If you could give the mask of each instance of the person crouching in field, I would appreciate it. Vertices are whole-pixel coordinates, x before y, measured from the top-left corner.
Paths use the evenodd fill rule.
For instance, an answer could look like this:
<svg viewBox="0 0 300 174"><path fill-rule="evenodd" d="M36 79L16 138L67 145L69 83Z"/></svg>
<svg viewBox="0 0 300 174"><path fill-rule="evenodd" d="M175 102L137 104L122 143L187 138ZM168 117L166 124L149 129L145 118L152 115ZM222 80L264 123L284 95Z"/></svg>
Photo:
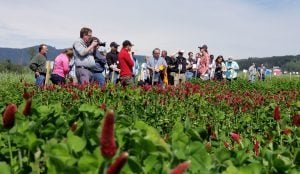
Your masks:
<svg viewBox="0 0 300 174"><path fill-rule="evenodd" d="M55 58L54 63L54 65L50 80L52 81L52 83L57 85L60 84L65 84L66 82L66 80L65 79L69 72L69 63L73 56L73 49L71 48L69 48L65 50Z"/></svg>
<svg viewBox="0 0 300 174"><path fill-rule="evenodd" d="M41 87L43 86L45 82L46 72L46 55L48 51L48 49L46 45L45 44L41 44L39 47L39 53L31 59L30 66L29 66L31 70L35 72L36 86Z"/></svg>

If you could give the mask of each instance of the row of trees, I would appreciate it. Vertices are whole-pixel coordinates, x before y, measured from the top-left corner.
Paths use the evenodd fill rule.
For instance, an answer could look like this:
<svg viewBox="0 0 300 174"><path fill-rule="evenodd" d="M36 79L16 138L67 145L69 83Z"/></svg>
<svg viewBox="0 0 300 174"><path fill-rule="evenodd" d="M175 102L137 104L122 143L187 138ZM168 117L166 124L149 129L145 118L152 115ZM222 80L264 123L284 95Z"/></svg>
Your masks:
<svg viewBox="0 0 300 174"><path fill-rule="evenodd" d="M300 72L300 55L296 55L298 56L279 56L260 58L251 58L239 60L237 62L239 63L240 69L248 69L251 64L255 62L258 67L260 64L264 64L267 68L272 68L275 66L279 66L283 71L294 72Z"/></svg>
<svg viewBox="0 0 300 174"><path fill-rule="evenodd" d="M12 63L10 59L7 59L7 60L0 62L0 72L12 72L20 74L26 73L31 71L30 70L28 66L16 64L14 63Z"/></svg>

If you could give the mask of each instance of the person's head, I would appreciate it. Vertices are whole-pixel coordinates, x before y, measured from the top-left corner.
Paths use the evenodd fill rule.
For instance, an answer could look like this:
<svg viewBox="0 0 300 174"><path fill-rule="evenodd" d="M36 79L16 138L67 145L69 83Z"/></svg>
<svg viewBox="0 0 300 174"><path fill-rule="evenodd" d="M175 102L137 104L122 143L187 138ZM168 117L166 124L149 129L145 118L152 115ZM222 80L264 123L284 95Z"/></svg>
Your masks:
<svg viewBox="0 0 300 174"><path fill-rule="evenodd" d="M117 51L117 50L119 46L116 42L112 42L110 45L111 51Z"/></svg>
<svg viewBox="0 0 300 174"><path fill-rule="evenodd" d="M185 51L183 50L179 50L178 52L178 56L181 57L183 57Z"/></svg>
<svg viewBox="0 0 300 174"><path fill-rule="evenodd" d="M41 44L38 49L40 54L45 55L47 54L48 50L48 48L46 44Z"/></svg>
<svg viewBox="0 0 300 174"><path fill-rule="evenodd" d="M189 52L188 55L190 60L191 59L193 58L193 52Z"/></svg>
<svg viewBox="0 0 300 174"><path fill-rule="evenodd" d="M152 53L154 58L159 58L160 54L160 49L159 48L155 48Z"/></svg>
<svg viewBox="0 0 300 174"><path fill-rule="evenodd" d="M222 55L220 55L216 58L215 62L218 63L224 62L224 59Z"/></svg>
<svg viewBox="0 0 300 174"><path fill-rule="evenodd" d="M82 29L81 27L80 34L80 38L83 39L84 42L88 44L92 36L92 30L89 28L83 27Z"/></svg>
<svg viewBox="0 0 300 174"><path fill-rule="evenodd" d="M208 48L207 45L203 44L205 45L200 46L202 47L197 47L199 48L201 53L207 52L206 53L208 52Z"/></svg>
<svg viewBox="0 0 300 174"><path fill-rule="evenodd" d="M228 62L232 62L233 60L232 56L231 58L230 56L228 59Z"/></svg>
<svg viewBox="0 0 300 174"><path fill-rule="evenodd" d="M99 47L100 45L99 46L100 42L99 38L95 37L91 37L89 41L88 46L89 44L90 46L95 39L98 43L96 47Z"/></svg>
<svg viewBox="0 0 300 174"><path fill-rule="evenodd" d="M214 58L214 55L210 55L210 62L212 62Z"/></svg>
<svg viewBox="0 0 300 174"><path fill-rule="evenodd" d="M166 50L162 50L161 55L161 57L165 57L163 58L167 57L167 51Z"/></svg>
<svg viewBox="0 0 300 174"><path fill-rule="evenodd" d="M73 56L73 48L68 48L64 50L63 52L70 60Z"/></svg>
<svg viewBox="0 0 300 174"><path fill-rule="evenodd" d="M261 64L261 68L262 67L265 65Z"/></svg>
<svg viewBox="0 0 300 174"><path fill-rule="evenodd" d="M123 48L127 50L127 51L131 51L131 49L133 45L129 40L125 40L122 44Z"/></svg>

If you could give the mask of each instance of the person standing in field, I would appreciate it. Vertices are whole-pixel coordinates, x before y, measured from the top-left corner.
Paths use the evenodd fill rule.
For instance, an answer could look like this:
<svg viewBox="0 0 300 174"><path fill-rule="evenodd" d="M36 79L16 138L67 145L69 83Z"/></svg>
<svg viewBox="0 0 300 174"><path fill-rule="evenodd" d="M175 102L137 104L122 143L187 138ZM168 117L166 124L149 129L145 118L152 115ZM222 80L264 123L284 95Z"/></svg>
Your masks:
<svg viewBox="0 0 300 174"><path fill-rule="evenodd" d="M76 75L76 70L74 69L76 69L75 65L75 61L74 56L70 59L69 66L69 70L70 70L68 75L68 79L71 83L75 85L76 84L78 83Z"/></svg>
<svg viewBox="0 0 300 174"><path fill-rule="evenodd" d="M89 28L85 28L85 27L80 30L80 38L74 42L73 46L75 61L76 71L76 76L79 83L82 84L89 83L93 81L93 74L90 70L96 66L96 65L93 53L99 43L98 44L97 40L92 40L92 42L91 43L92 34L92 30Z"/></svg>
<svg viewBox="0 0 300 174"><path fill-rule="evenodd" d="M133 71L133 78L134 84L137 80L138 81L137 77L139 73L139 69L140 69L139 63L135 56L135 54L136 53L132 52L132 58L134 62Z"/></svg>
<svg viewBox="0 0 300 174"><path fill-rule="evenodd" d="M256 82L255 81L256 76L257 72L255 65L255 63L251 63L253 64L249 67L248 71L249 73L249 81L252 83Z"/></svg>
<svg viewBox="0 0 300 174"><path fill-rule="evenodd" d="M193 57L193 52L189 52L188 55L187 63L186 70L187 68L186 72L185 76L186 74L186 79L188 80L192 79L195 75L193 74L195 74L194 69L194 64L196 64L196 61Z"/></svg>
<svg viewBox="0 0 300 174"><path fill-rule="evenodd" d="M68 74L70 69L69 68L69 63L73 56L73 49L71 48L69 48L65 50L55 58L54 63L54 67L51 76L50 81L51 79L52 83L57 85L60 84L65 84L66 82L66 80L65 79Z"/></svg>
<svg viewBox="0 0 300 174"><path fill-rule="evenodd" d="M170 56L172 57L168 56L168 55L166 50L163 50L161 54L161 58L162 56L165 60L168 66L167 69L168 84L170 85L174 85L175 67L176 65L176 58L175 60L174 56Z"/></svg>
<svg viewBox="0 0 300 174"><path fill-rule="evenodd" d="M204 46L198 47L200 50L200 52L202 55L200 60L199 71L198 70L201 79L204 80L208 80L209 78L209 74L208 74L210 58L208 51L208 49L207 45L202 45Z"/></svg>
<svg viewBox="0 0 300 174"><path fill-rule="evenodd" d="M224 79L224 77L223 76L226 71L226 66L224 62L223 56L221 55L219 56L218 56L212 66L212 71L214 74L214 79L215 79L220 81Z"/></svg>
<svg viewBox="0 0 300 174"><path fill-rule="evenodd" d="M266 68L262 63L260 67L258 67L259 80L260 79L262 81L264 81L265 80Z"/></svg>
<svg viewBox="0 0 300 174"><path fill-rule="evenodd" d="M225 63L226 67L226 79L230 81L232 80L236 80L237 78L237 70L239 70L239 66L237 62L235 61L233 61L232 57L229 57L227 62Z"/></svg>
<svg viewBox="0 0 300 174"><path fill-rule="evenodd" d="M120 79L121 83L123 86L132 85L133 83L133 79L132 74L133 76L132 68L133 70L134 63L133 59L131 55L131 49L133 45L129 40L125 40L122 45L122 48L119 54L118 53L118 58L120 69Z"/></svg>
<svg viewBox="0 0 300 174"><path fill-rule="evenodd" d="M46 72L46 59L47 61L46 55L48 51L47 45L43 44L42 43L39 47L39 53L31 59L30 66L29 66L31 70L35 72L35 76L36 82L35 81L36 86L41 87L43 86L45 82Z"/></svg>
<svg viewBox="0 0 300 174"><path fill-rule="evenodd" d="M195 76L195 78L199 78L200 76L198 70L199 72L200 63L202 55L201 53L196 53L196 58L195 56L196 61L196 65L194 66L195 72L194 78Z"/></svg>
<svg viewBox="0 0 300 174"><path fill-rule="evenodd" d="M214 79L214 68L213 67L215 63L214 56L215 55L210 55L209 66L208 72L209 76L209 79L212 80Z"/></svg>
<svg viewBox="0 0 300 174"><path fill-rule="evenodd" d="M152 53L153 57L150 57L148 61L147 62L147 67L149 71L150 75L150 81L152 85L157 84L163 85L163 80L161 76L161 74L168 66L164 58L160 57L160 50L159 48L155 48Z"/></svg>
<svg viewBox="0 0 300 174"><path fill-rule="evenodd" d="M147 63L149 59L149 57L147 56L143 59L146 61L142 63L141 66L141 70L139 82L139 85L143 85L148 84L149 86L150 82L150 75L149 71L147 67Z"/></svg>
<svg viewBox="0 0 300 174"><path fill-rule="evenodd" d="M103 73L105 70L105 66L107 62L105 54L105 49L102 45L101 48L98 44L95 49L93 53L93 54L95 61L95 67L91 68L91 72L93 73L93 82L97 84L101 87L104 87L106 83L105 77L104 77ZM92 40L97 40L98 43L100 43L100 40L98 38L94 37L93 36Z"/></svg>
<svg viewBox="0 0 300 174"><path fill-rule="evenodd" d="M117 42L112 42L110 45L111 50L107 54L106 56L107 62L109 69L109 77L110 81L114 84L116 84L118 79L119 79L119 75L120 71L119 67L118 54L119 54L118 51L119 44L115 43Z"/></svg>
<svg viewBox="0 0 300 174"><path fill-rule="evenodd" d="M176 73L174 79L174 85L177 86L177 85L185 82L186 81L186 77L185 74L186 70L187 62L185 57L183 57L184 51L185 50L180 50L178 53L178 57L176 59L176 67L175 65Z"/></svg>

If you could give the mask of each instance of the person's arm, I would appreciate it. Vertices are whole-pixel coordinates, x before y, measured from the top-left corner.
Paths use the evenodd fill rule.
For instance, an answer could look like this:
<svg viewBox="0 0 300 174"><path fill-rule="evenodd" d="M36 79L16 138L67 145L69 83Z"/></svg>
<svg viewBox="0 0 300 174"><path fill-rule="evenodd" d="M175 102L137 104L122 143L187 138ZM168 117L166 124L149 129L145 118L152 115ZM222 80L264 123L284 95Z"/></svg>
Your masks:
<svg viewBox="0 0 300 174"><path fill-rule="evenodd" d="M130 67L132 68L134 65L134 64L133 60L129 54L129 52L127 56L126 54L125 57L124 55L125 61L129 66Z"/></svg>
<svg viewBox="0 0 300 174"><path fill-rule="evenodd" d="M62 60L64 74L67 74L68 73L70 69L69 68L69 60L67 56L63 59Z"/></svg>
<svg viewBox="0 0 300 174"><path fill-rule="evenodd" d="M147 69L151 70L155 70L154 69L151 65L150 60L147 60L147 64L146 65Z"/></svg>
<svg viewBox="0 0 300 174"><path fill-rule="evenodd" d="M82 43L78 41L79 42L75 42L73 46L76 51L79 55L83 57L84 56L85 56L91 52L92 52L95 47L98 43L95 39L90 46L86 48L86 46L85 48L83 44L82 46Z"/></svg>
<svg viewBox="0 0 300 174"><path fill-rule="evenodd" d="M38 60L39 55L33 57L29 66L31 70L35 72L36 75L39 75L40 72L39 71L40 62Z"/></svg>
<svg viewBox="0 0 300 174"><path fill-rule="evenodd" d="M233 69L235 70L239 70L239 66L235 61L233 64Z"/></svg>

